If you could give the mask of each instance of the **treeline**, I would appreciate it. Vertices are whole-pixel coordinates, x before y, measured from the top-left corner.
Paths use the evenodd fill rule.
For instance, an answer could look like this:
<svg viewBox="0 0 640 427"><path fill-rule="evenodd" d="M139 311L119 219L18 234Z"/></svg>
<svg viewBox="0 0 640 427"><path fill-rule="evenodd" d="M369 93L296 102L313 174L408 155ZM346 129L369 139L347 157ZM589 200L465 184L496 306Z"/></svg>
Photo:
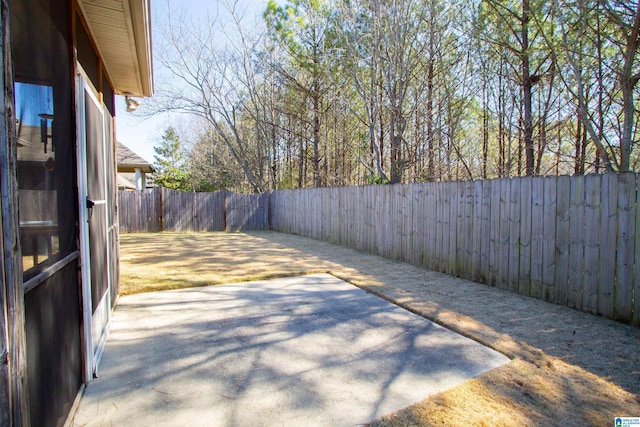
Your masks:
<svg viewBox="0 0 640 427"><path fill-rule="evenodd" d="M200 117L204 123L195 142L189 148L182 168L188 170L187 188L204 191L226 188L242 191L380 183L415 182L521 176L639 170L638 125L640 114L634 103L639 91L640 67L637 51L640 40L640 0L480 0L289 0L285 3L270 1L259 24L249 26L233 3L215 20L188 20L182 14L170 15L157 56L170 78L157 82L156 111L187 111Z"/></svg>

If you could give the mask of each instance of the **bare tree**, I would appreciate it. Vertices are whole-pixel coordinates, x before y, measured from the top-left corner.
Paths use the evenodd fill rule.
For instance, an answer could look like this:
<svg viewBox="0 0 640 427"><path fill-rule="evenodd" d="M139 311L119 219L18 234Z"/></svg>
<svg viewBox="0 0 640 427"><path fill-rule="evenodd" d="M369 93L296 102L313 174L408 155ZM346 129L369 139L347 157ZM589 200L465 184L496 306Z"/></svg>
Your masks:
<svg viewBox="0 0 640 427"><path fill-rule="evenodd" d="M292 88L300 93L311 101L311 118L313 157L313 180L316 187L323 186L320 170L321 153L321 118L325 109L324 104L324 98L329 88L329 81L325 74L330 65L328 30L331 24L330 11L324 1L292 0L280 7L272 0L268 5L265 16L271 36L284 46L290 57L290 63L271 63L272 69L281 74L290 83ZM287 68L288 64L294 68Z"/></svg>
<svg viewBox="0 0 640 427"><path fill-rule="evenodd" d="M417 83L423 63L422 58L427 46L423 39L425 19L421 16L426 7L421 0L373 0L376 5L373 25L379 26L381 37L380 64L384 81L383 85L389 113L390 143L390 152L391 156L390 167L390 183L400 183L408 160L403 157L405 132L407 125L407 117L410 113L410 108L407 104L407 95L412 85Z"/></svg>
<svg viewBox="0 0 640 427"><path fill-rule="evenodd" d="M176 111L190 113L205 119L226 146L255 192L263 192L265 185L259 178L261 174L260 165L255 162L261 158L258 145L251 142L252 135L243 126L244 114L250 105L256 77L250 56L252 52L248 47L249 41L238 25L241 19L235 3L225 3L224 15L237 25L232 33L215 18L210 17L204 22L186 19L185 15L170 10L167 27L159 29L163 39L157 57L165 72L169 74L169 78L159 83L156 95L154 112L165 111Z"/></svg>
<svg viewBox="0 0 640 427"><path fill-rule="evenodd" d="M536 165L536 153L534 141L534 90L544 78L553 72L553 64L551 52L545 49L544 36L547 29L549 18L549 11L545 9L541 3L533 3L529 0L523 0L520 6L503 0L483 0L482 4L486 6L483 12L485 21L487 25L484 37L486 41L495 45L498 50L502 52L507 65L517 80L520 87L520 133L519 154L523 151L525 155L525 166L524 171L526 175L533 175L538 169Z"/></svg>
<svg viewBox="0 0 640 427"><path fill-rule="evenodd" d="M602 158L606 170L630 171L632 151L637 130L638 113L635 108L634 97L640 74L637 52L640 41L640 1L625 2L614 1L578 0L568 5L559 0L554 0L558 24L561 34L559 53L569 66L570 76L561 75L564 85L576 100L578 114L582 129L597 148L598 158ZM614 78L607 79L606 73Z"/></svg>
<svg viewBox="0 0 640 427"><path fill-rule="evenodd" d="M640 78L640 67L637 60L637 53L640 42L640 0L635 2L619 1L613 1L605 3L608 16L618 28L621 35L619 48L622 52L624 60L619 70L618 77L622 94L622 126L620 140L620 153L619 170L624 171L629 171L633 139L636 122L636 110L634 104L634 90Z"/></svg>

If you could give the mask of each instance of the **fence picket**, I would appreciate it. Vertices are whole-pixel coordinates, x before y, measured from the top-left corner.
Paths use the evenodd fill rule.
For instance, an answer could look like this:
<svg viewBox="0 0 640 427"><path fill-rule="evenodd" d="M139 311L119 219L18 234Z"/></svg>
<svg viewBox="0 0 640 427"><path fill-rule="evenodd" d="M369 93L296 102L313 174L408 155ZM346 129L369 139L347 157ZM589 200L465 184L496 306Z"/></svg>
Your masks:
<svg viewBox="0 0 640 427"><path fill-rule="evenodd" d="M543 231L542 254L542 298L547 301L556 302L555 279L556 232L556 218L557 206L556 197L558 181L558 177L544 177L544 194Z"/></svg>
<svg viewBox="0 0 640 427"><path fill-rule="evenodd" d="M447 183L443 182L436 183L436 191L434 195L436 207L435 213L435 243L436 263L438 271L445 272L448 266L447 259L449 255L449 248L450 240L449 236L450 208L450 201L449 194L447 190Z"/></svg>
<svg viewBox="0 0 640 427"><path fill-rule="evenodd" d="M555 302L562 305L567 305L568 295L569 257L569 211L570 189L570 180L568 176L559 176L557 184L556 217L556 233L555 276L555 289L556 291Z"/></svg>
<svg viewBox="0 0 640 427"><path fill-rule="evenodd" d="M473 182L469 181L463 183L464 199L464 213L462 226L464 229L464 260L458 273L462 277L469 279L472 279L473 275L473 261L472 257L474 233L473 234L474 222L474 203L475 199L474 186Z"/></svg>
<svg viewBox="0 0 640 427"><path fill-rule="evenodd" d="M491 194L494 181L485 180L482 184L482 194L481 207L482 211L481 216L482 230L480 246L481 253L480 258L480 281L484 283L489 283L490 273L491 235L491 226L492 222L491 209Z"/></svg>
<svg viewBox="0 0 640 427"><path fill-rule="evenodd" d="M483 181L477 180L472 183L473 200L472 201L473 205L472 209L473 215L472 238L472 242L470 250L471 264L470 280L478 281L482 281L482 263L482 240L487 236L483 232L484 226L482 213L483 191Z"/></svg>
<svg viewBox="0 0 640 427"><path fill-rule="evenodd" d="M601 177L597 174L585 176L585 218L584 259L584 267L582 301L582 310L596 315L598 307L598 261L600 238L600 213Z"/></svg>
<svg viewBox="0 0 640 427"><path fill-rule="evenodd" d="M598 314L608 318L613 318L614 312L614 297L616 241L617 237L616 229L617 217L617 200L618 180L616 175L611 173L602 175L601 210L601 221L600 225L601 235L599 261L598 307Z"/></svg>
<svg viewBox="0 0 640 427"><path fill-rule="evenodd" d="M450 241L449 246L450 250L448 258L449 260L449 269L448 273L452 275L458 275L458 261L461 257L461 249L463 245L462 241L463 239L462 235L460 215L461 205L460 200L461 196L460 187L461 182L451 182L446 184L450 187L449 191L451 199L451 203L450 207L451 211L450 218L449 239Z"/></svg>
<svg viewBox="0 0 640 427"><path fill-rule="evenodd" d="M457 193L457 208L456 241L456 248L454 274L458 276L464 276L467 269L468 251L468 247L470 235L470 227L472 224L467 219L467 206L466 182L457 182L455 186Z"/></svg>
<svg viewBox="0 0 640 427"><path fill-rule="evenodd" d="M499 249L499 266L497 287L504 289L508 289L508 270L510 251L509 243L510 223L509 218L510 180L506 178L500 179L500 214Z"/></svg>
<svg viewBox="0 0 640 427"><path fill-rule="evenodd" d="M498 282L500 248L500 224L501 220L500 215L501 184L502 180L495 180L491 182L490 209L490 232L489 237L490 241L489 254L489 284L492 286L497 286Z"/></svg>
<svg viewBox="0 0 640 427"><path fill-rule="evenodd" d="M423 207L424 197L424 187L418 184L413 184L411 187L411 199L410 210L408 214L408 218L410 225L409 229L410 237L410 246L411 250L408 262L409 262L415 265L422 265L422 261L424 257L424 248L422 243L423 237L423 229L422 225L424 218L424 211Z"/></svg>
<svg viewBox="0 0 640 427"><path fill-rule="evenodd" d="M531 280L532 246L531 247L532 237L532 177L526 177L521 180L520 199L520 227L519 264L520 262L518 279L517 292L529 296Z"/></svg>
<svg viewBox="0 0 640 427"><path fill-rule="evenodd" d="M425 218L422 225L424 232L424 256L423 265L431 269L436 269L435 241L436 233L436 195L437 187L434 185L429 185L425 187L424 207L425 211Z"/></svg>
<svg viewBox="0 0 640 427"><path fill-rule="evenodd" d="M574 308L581 309L582 305L582 290L584 251L584 176L576 176L571 180L569 218L569 233L570 237L569 244L569 266L568 305Z"/></svg>
<svg viewBox="0 0 640 427"><path fill-rule="evenodd" d="M404 252L404 244L406 237L404 234L404 206L406 198L405 190L405 186L397 184L393 186L394 192L393 191L394 203L394 212L392 220L392 224L394 224L394 229L393 234L394 242L392 250L392 258L398 260L403 259Z"/></svg>
<svg viewBox="0 0 640 427"><path fill-rule="evenodd" d="M540 176L531 178L531 235L530 239L531 251L530 261L531 269L531 276L529 290L529 296L536 298L542 298L543 252L543 241L544 200L544 180Z"/></svg>
<svg viewBox="0 0 640 427"><path fill-rule="evenodd" d="M523 213L526 215L528 211L522 212L520 204L522 196L521 193L521 186L530 179L518 180L510 180L509 208L508 218L509 232L509 258L507 276L507 287L510 291L519 292L519 281L520 277L519 270L520 262L521 220Z"/></svg>
<svg viewBox="0 0 640 427"><path fill-rule="evenodd" d="M614 294L615 307L614 318L624 322L631 322L633 315L632 311L633 307L633 260L635 224L635 202L636 198L635 175L631 173L618 174L618 226L616 268L616 288Z"/></svg>

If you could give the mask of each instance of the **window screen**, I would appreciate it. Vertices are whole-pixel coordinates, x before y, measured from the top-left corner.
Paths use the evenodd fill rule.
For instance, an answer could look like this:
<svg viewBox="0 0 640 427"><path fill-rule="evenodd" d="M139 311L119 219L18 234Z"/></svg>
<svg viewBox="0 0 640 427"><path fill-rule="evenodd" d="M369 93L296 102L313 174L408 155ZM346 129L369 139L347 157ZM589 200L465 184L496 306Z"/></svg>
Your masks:
<svg viewBox="0 0 640 427"><path fill-rule="evenodd" d="M25 280L38 284L25 290L25 321L27 377L30 418L32 427L62 426L78 393L82 380L81 299L78 283L78 260L73 254L76 250L78 211L75 150L76 137L73 106L74 92L70 53L70 28L71 2L50 0L12 0L11 5L11 41L14 70L18 169L19 223ZM57 265L45 274L38 274L53 264Z"/></svg>
<svg viewBox="0 0 640 427"><path fill-rule="evenodd" d="M69 50L66 35L67 9L43 0L12 2L12 40L15 76L15 95L18 167L20 234L23 258L24 280L29 279L76 249L75 228L77 204L75 194L75 159L74 150L75 132L72 123L72 95Z"/></svg>

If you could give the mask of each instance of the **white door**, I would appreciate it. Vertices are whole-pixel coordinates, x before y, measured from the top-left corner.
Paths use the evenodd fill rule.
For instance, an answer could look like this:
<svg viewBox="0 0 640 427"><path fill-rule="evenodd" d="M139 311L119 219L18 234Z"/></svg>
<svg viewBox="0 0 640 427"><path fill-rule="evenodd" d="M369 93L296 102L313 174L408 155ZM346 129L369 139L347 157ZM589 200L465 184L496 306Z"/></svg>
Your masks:
<svg viewBox="0 0 640 427"><path fill-rule="evenodd" d="M104 347L110 323L111 291L111 282L109 264L110 252L108 242L108 202L105 145L109 139L106 134L107 128L104 108L98 99L94 89L83 74L78 74L78 141L77 148L80 215L81 260L83 287L83 311L85 346L87 364L85 373L88 380L97 375L97 369Z"/></svg>

